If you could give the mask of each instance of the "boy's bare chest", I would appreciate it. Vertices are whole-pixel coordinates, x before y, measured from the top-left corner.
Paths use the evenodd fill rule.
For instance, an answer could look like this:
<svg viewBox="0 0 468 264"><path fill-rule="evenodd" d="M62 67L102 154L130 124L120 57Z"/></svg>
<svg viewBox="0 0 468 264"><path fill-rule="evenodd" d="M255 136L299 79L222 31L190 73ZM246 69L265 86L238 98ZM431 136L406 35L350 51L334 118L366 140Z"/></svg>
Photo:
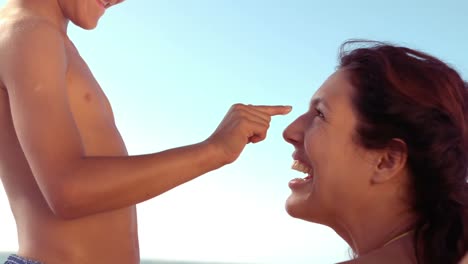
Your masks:
<svg viewBox="0 0 468 264"><path fill-rule="evenodd" d="M67 90L69 103L71 111L78 129L80 132L85 149L89 154L126 155L126 149L120 134L116 127L112 109L109 101L87 65L79 55L70 55L68 63L69 66L67 74Z"/></svg>
<svg viewBox="0 0 468 264"><path fill-rule="evenodd" d="M82 118L90 121L95 120L99 122L113 121L113 116L111 106L106 96L87 65L78 55L71 55L69 58L69 67L67 73L67 90L70 106L75 118L80 119Z"/></svg>

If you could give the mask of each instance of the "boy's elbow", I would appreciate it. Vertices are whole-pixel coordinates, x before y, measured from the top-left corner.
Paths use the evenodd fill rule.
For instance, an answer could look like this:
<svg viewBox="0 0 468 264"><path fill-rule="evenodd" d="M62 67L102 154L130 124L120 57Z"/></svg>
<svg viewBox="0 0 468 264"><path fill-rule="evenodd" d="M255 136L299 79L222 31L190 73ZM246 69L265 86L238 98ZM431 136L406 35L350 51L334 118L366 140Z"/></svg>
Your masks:
<svg viewBox="0 0 468 264"><path fill-rule="evenodd" d="M78 190L72 186L63 184L59 185L56 185L56 187L48 193L47 202L53 214L57 217L64 220L73 220L79 218L84 217L83 211L80 206L80 195Z"/></svg>

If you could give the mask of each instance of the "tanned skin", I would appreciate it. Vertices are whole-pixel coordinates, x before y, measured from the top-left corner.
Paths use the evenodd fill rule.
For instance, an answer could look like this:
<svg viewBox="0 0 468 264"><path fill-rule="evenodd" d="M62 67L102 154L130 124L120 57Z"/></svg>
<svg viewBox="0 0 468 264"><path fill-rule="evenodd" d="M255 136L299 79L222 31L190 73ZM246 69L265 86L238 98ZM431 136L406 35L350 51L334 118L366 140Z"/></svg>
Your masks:
<svg viewBox="0 0 468 264"><path fill-rule="evenodd" d="M0 175L17 224L19 247L18 255L48 264L62 264L112 263L133 264L139 263L136 204L152 198L201 175L235 161L247 144L261 141L265 138L272 116L289 112L291 107L277 106L258 106L238 104L232 106L214 133L202 142L153 154L134 156L129 156L123 140L115 124L112 108L106 96L85 62L67 35L67 27L70 21L86 30L94 28L105 10L121 1L108 1L106 9L96 0L9 0L0 12Z"/></svg>

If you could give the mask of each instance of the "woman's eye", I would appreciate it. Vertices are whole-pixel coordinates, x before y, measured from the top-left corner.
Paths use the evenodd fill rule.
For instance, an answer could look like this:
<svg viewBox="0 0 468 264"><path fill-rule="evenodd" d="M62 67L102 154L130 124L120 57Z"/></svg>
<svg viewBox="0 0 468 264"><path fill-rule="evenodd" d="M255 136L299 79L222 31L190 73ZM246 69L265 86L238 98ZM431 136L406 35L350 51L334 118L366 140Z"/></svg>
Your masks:
<svg viewBox="0 0 468 264"><path fill-rule="evenodd" d="M323 112L318 109L315 109L316 113L316 117L317 116L322 119L326 118L325 117L323 113Z"/></svg>

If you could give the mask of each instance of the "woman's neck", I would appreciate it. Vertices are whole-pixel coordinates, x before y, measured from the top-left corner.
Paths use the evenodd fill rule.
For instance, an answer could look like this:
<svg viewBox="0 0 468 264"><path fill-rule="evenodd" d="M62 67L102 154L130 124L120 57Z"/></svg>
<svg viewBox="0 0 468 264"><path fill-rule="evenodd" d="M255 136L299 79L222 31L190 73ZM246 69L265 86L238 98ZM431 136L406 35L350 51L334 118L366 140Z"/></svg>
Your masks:
<svg viewBox="0 0 468 264"><path fill-rule="evenodd" d="M332 227L351 247L354 252L358 255L364 255L370 252L381 248L412 234L414 224L416 219L413 213L406 209L398 209L391 210L389 206L381 206L366 210L359 210L359 213L347 218L342 218Z"/></svg>

